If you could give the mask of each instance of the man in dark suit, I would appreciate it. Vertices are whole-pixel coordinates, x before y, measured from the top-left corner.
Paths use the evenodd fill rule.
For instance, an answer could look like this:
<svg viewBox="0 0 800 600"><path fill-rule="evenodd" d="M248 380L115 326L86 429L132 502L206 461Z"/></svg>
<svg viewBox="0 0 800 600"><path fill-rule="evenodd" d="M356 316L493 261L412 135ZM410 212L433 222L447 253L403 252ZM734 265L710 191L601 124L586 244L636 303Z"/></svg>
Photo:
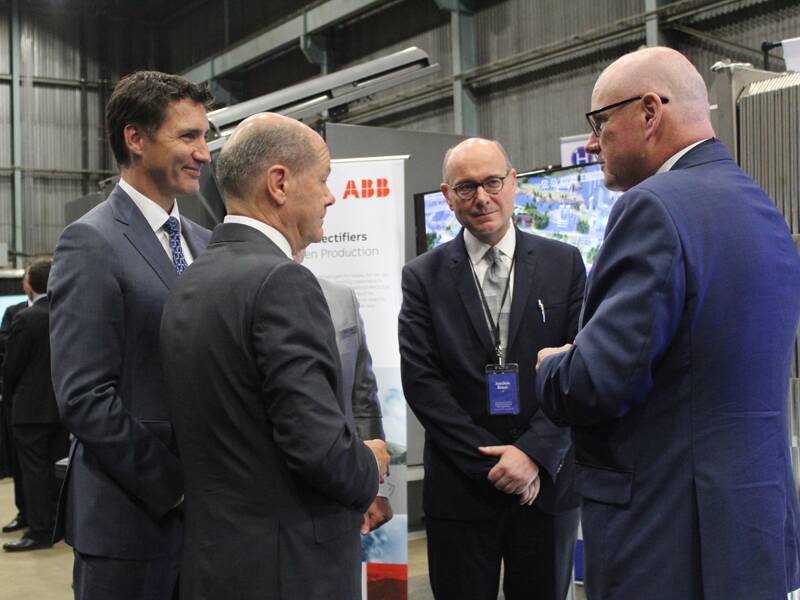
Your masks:
<svg viewBox="0 0 800 600"><path fill-rule="evenodd" d="M207 250L177 282L165 306L161 330L161 354L167 379L167 396L184 471L186 530L181 576L182 600L216 600L233 595L241 600L355 600L360 598L360 527L389 461L383 440L361 442L345 412L336 342L328 308L314 275L291 260L292 254L321 237L325 209L335 201L325 183L331 167L327 148L320 136L296 120L263 112L244 121L223 148L215 168L229 214L215 230Z"/></svg>
<svg viewBox="0 0 800 600"><path fill-rule="evenodd" d="M121 170L121 180L108 199L64 230L57 245L50 281L52 366L56 397L64 423L75 436L62 495L64 506L60 513L68 542L75 550L74 579L75 597L84 600L119 598L163 600L172 597L177 581L182 532L181 502L183 490L182 477L165 400L164 379L175 374L162 375L158 346L158 327L167 292L187 265L203 251L211 233L179 215L176 196L196 192L201 169L211 160L204 137L208 128L206 109L211 100L208 91L180 77L154 72L138 72L121 79L112 94L106 112L111 145Z"/></svg>
<svg viewBox="0 0 800 600"><path fill-rule="evenodd" d="M559 422L572 425L577 461L576 488L582 496L588 598L602 600L638 600L644 596L651 600L781 600L800 585L800 518L788 444L787 403L790 362L800 310L800 259L785 222L765 193L735 163L710 127L706 89L702 77L683 55L668 48L649 48L622 57L603 72L594 87L589 117L593 130L585 148L600 158L608 188L625 191L610 213L605 237L588 283L581 329L572 346L541 351L536 388L546 413Z"/></svg>
<svg viewBox="0 0 800 600"><path fill-rule="evenodd" d="M443 193L463 228L456 239L407 263L402 276L403 301L399 322L402 379L406 399L426 431L424 501L431 585L436 599L496 599L502 560L505 571L503 587L507 600L532 597L563 600L569 588L578 517L577 499L573 496L569 430L554 426L542 413L534 395L534 374L527 366L540 348L574 340L585 280L585 268L576 247L523 233L511 226L517 175L500 144L492 140L467 139L445 155Z"/></svg>
<svg viewBox="0 0 800 600"><path fill-rule="evenodd" d="M32 550L51 547L55 514L55 502L58 490L55 474L55 462L67 455L68 435L60 421L54 396L50 369L49 302L46 293L51 261L41 260L32 264L26 274L32 297L32 305L16 314L7 344L3 370L4 392L12 401L11 420L15 447L20 466L25 502L24 512L29 528L19 541L4 544L3 549L11 552Z"/></svg>
<svg viewBox="0 0 800 600"><path fill-rule="evenodd" d="M0 477L11 475L14 486L14 498L17 514L11 521L2 527L2 533L10 533L24 529L28 526L25 511L24 489L22 482L19 461L15 451L11 421L11 412L12 406L11 397L3 390L3 396L0 400ZM0 365L4 359L7 343L14 317L22 310L29 306L31 293L28 281L27 269L22 278L23 290L30 299L8 307L4 313L0 329Z"/></svg>

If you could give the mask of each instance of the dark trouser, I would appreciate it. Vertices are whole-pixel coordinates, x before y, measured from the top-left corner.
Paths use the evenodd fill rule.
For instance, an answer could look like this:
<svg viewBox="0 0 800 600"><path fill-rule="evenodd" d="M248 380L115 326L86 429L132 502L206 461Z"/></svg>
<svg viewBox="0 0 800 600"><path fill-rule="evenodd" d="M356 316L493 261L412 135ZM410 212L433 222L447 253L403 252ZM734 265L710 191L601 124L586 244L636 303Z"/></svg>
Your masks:
<svg viewBox="0 0 800 600"><path fill-rule="evenodd" d="M21 472L21 477L25 503L24 514L29 526L28 537L44 541L51 539L55 518L55 510L59 486L55 476L54 462L66 456L68 434L61 424L25 424L13 426L14 441Z"/></svg>
<svg viewBox="0 0 800 600"><path fill-rule="evenodd" d="M19 517L23 522L27 522L25 511L25 499L21 471L19 461L16 450L16 443L13 433L13 429L10 422L11 406L11 402L4 399L0 419L0 426L3 430L3 436L5 439L6 452L9 465L9 471L14 483L14 500Z"/></svg>
<svg viewBox="0 0 800 600"><path fill-rule="evenodd" d="M545 514L534 507L514 506L495 518L479 521L466 521L426 518L429 573L435 600L497 600L501 561L504 565L503 589L506 600L563 600L568 592L571 579L574 549L579 517L578 509L554 515Z"/></svg>
<svg viewBox="0 0 800 600"><path fill-rule="evenodd" d="M75 600L178 600L178 580L180 556L176 555L146 560L129 560L87 555L74 550L73 586ZM235 594L235 590L230 591Z"/></svg>

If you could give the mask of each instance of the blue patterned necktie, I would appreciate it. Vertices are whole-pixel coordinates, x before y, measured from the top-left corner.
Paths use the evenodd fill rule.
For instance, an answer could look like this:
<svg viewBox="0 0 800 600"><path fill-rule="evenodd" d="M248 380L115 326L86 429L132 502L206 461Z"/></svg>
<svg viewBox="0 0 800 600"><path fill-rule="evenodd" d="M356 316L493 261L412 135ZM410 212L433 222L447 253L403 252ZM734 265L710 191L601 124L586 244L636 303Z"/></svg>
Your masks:
<svg viewBox="0 0 800 600"><path fill-rule="evenodd" d="M188 267L183 251L180 239L179 221L174 216L170 216L163 226L164 230L169 234L169 242L172 252L173 260L177 273L180 274Z"/></svg>

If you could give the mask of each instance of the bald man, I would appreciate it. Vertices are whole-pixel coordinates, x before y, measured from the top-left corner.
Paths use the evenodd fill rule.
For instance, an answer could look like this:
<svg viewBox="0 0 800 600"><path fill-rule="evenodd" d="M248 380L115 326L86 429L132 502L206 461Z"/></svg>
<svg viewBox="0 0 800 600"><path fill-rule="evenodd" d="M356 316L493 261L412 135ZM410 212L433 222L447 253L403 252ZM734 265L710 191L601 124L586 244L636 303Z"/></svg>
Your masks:
<svg viewBox="0 0 800 600"><path fill-rule="evenodd" d="M383 440L360 441L345 409L336 341L327 304L315 277L290 257L322 236L324 215L334 199L325 183L331 166L327 146L313 130L289 118L264 113L245 120L224 147L217 162L216 173L229 215L214 231L207 251L184 273L168 298L161 325L161 346L171 414L184 471L186 528L180 590L182 600L215 600L232 597L242 600L360 600L360 528L389 461Z"/></svg>
<svg viewBox="0 0 800 600"><path fill-rule="evenodd" d="M790 363L800 307L800 260L784 220L765 193L736 165L722 144L713 138L705 86L699 73L683 55L666 48L650 48L626 55L605 69L595 84L588 118L593 130L585 149L599 157L608 187L625 192L611 211L604 241L590 274L579 332L572 346L543 350L539 355L537 392L546 413L556 422L571 425L576 451L576 488L583 497L582 519L585 547L588 597L592 600L782 600L799 585L800 515L791 471L787 416Z"/></svg>
<svg viewBox="0 0 800 600"><path fill-rule="evenodd" d="M574 340L585 282L585 267L576 247L518 231L512 224L517 175L499 142L473 137L450 149L444 158L442 191L463 229L456 238L406 264L402 277L403 302L399 320L401 371L405 398L426 430L424 500L431 586L436 600L493 600L497 598L502 563L504 567L503 588L506 600L563 600L568 591L578 519L578 500L572 491L572 458L569 429L553 425L543 414L535 397L532 362L541 348Z"/></svg>

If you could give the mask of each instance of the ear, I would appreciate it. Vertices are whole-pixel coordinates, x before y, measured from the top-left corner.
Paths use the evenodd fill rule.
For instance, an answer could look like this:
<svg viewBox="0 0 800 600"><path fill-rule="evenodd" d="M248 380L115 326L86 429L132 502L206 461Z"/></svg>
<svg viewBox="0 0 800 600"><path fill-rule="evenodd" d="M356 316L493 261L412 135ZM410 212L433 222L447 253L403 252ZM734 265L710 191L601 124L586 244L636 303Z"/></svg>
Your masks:
<svg viewBox="0 0 800 600"><path fill-rule="evenodd" d="M440 192L444 195L448 205L451 211L455 210L454 209L453 204L450 197L449 190L450 189L448 185L443 182L440 186Z"/></svg>
<svg viewBox="0 0 800 600"><path fill-rule="evenodd" d="M508 180L507 184L513 186L514 189L516 189L517 175L517 171L513 168L512 168L509 173Z"/></svg>
<svg viewBox="0 0 800 600"><path fill-rule="evenodd" d="M659 128L663 113L663 105L659 96L652 92L647 92L642 99L642 105L644 113L645 123L645 134L646 138L653 136Z"/></svg>
<svg viewBox="0 0 800 600"><path fill-rule="evenodd" d="M273 165L268 170L264 182L268 196L274 200L278 206L283 206L287 198L287 186L289 182L289 172L287 168L281 165Z"/></svg>
<svg viewBox="0 0 800 600"><path fill-rule="evenodd" d="M144 145L149 138L144 130L136 124L127 124L123 131L124 139L128 150L131 155L137 157L141 157L144 153Z"/></svg>

